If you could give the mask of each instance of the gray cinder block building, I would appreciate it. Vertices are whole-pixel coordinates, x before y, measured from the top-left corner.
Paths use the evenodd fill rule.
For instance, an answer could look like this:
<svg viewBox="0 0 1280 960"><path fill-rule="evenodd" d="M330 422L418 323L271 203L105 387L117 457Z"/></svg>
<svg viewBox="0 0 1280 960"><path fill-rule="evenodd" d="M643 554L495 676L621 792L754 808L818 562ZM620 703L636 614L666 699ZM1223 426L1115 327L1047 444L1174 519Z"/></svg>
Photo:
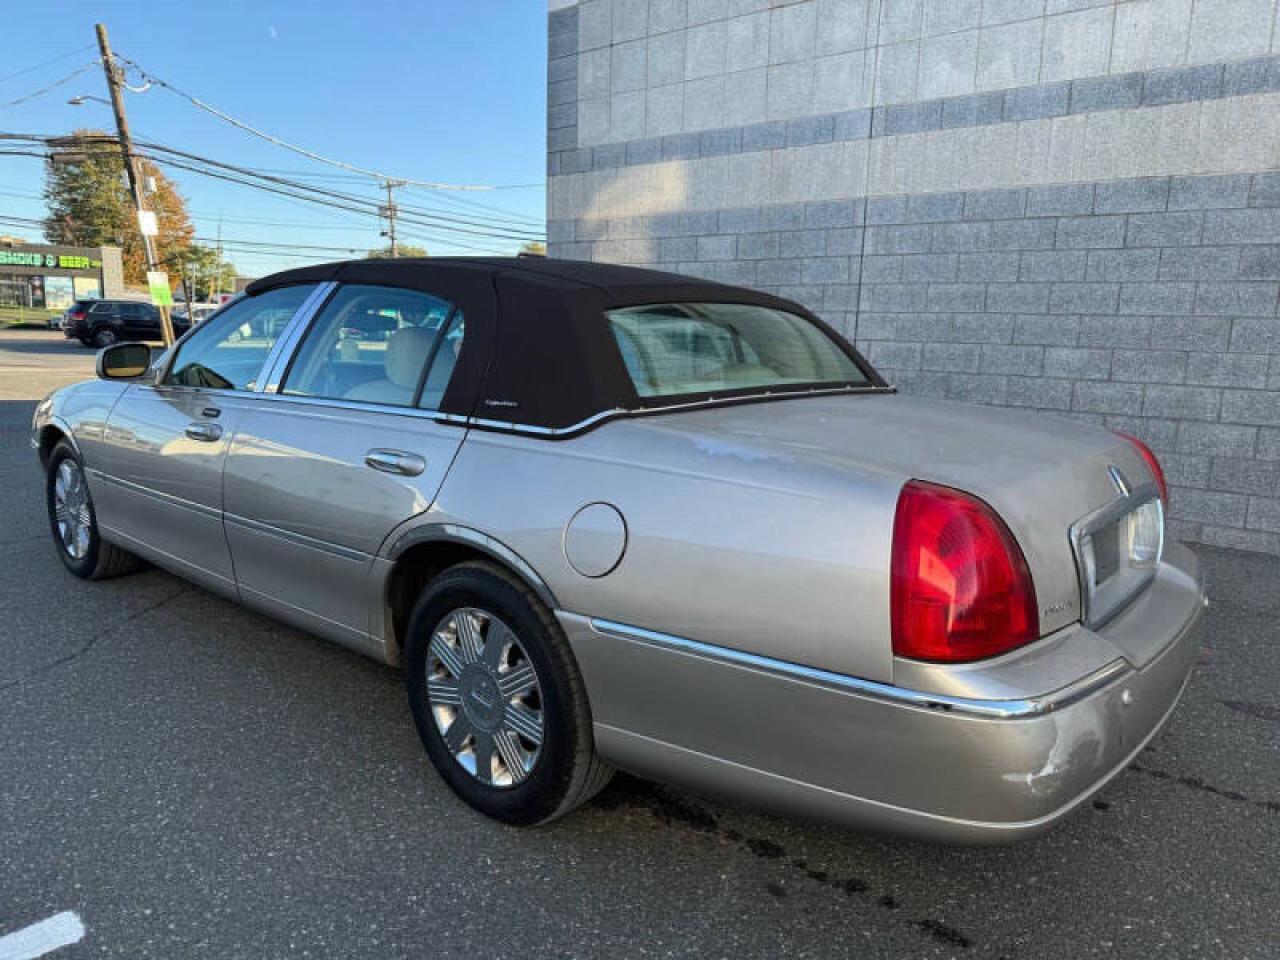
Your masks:
<svg viewBox="0 0 1280 960"><path fill-rule="evenodd" d="M800 301L842 329L903 392L1050 412L1133 432L1155 447L1171 480L1173 530L1188 539L1280 554L1280 45L1273 0L553 0L549 14L548 229L550 255L648 265L765 289Z"/></svg>

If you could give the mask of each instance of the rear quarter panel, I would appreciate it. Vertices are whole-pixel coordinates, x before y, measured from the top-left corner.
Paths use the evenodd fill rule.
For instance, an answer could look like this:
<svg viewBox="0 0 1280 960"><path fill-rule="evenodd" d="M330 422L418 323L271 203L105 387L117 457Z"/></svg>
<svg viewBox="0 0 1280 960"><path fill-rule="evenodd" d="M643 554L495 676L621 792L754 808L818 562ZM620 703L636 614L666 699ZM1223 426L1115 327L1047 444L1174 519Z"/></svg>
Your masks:
<svg viewBox="0 0 1280 960"><path fill-rule="evenodd" d="M721 443L701 443L687 435L616 420L575 439L558 441L471 431L426 521L461 523L495 537L519 554L546 582L563 610L889 683L893 667L889 634L888 563L899 478L796 464L787 457ZM600 578L582 577L567 561L564 550L565 525L580 507L598 501L614 505L626 519L628 548L615 570Z"/></svg>

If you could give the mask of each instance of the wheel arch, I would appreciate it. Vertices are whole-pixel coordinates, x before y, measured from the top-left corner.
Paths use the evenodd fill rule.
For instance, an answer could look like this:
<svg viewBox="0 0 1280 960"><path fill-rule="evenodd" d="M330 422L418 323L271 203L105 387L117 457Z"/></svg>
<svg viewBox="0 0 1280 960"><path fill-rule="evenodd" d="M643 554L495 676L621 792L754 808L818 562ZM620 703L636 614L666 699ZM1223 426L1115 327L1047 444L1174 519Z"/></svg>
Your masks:
<svg viewBox="0 0 1280 960"><path fill-rule="evenodd" d="M531 565L505 544L482 532L456 524L430 524L407 531L396 539L386 557L393 565L386 579L383 598L390 641L397 653L402 650L409 617L417 598L427 583L444 570L463 562L481 560L495 563L534 592L551 612L559 608L555 596L545 581Z"/></svg>
<svg viewBox="0 0 1280 960"><path fill-rule="evenodd" d="M62 440L66 440L79 457L80 449L69 426L60 420L52 419L41 427L38 436L38 454L42 468L47 468L49 459L55 446Z"/></svg>

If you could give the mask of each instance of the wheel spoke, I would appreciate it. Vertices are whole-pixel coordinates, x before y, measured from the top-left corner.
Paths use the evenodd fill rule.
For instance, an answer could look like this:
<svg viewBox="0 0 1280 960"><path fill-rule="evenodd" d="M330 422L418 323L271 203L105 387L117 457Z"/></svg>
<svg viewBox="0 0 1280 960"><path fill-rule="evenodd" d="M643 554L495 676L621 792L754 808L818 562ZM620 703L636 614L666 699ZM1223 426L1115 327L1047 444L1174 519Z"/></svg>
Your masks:
<svg viewBox="0 0 1280 960"><path fill-rule="evenodd" d="M460 678L464 664L458 650L445 636L438 632L433 637L430 644L429 650L441 663L444 667L455 679Z"/></svg>
<svg viewBox="0 0 1280 960"><path fill-rule="evenodd" d="M506 651L516 639L503 623L495 619L490 619L485 633L483 654L482 659L484 664L492 670L497 671L504 658Z"/></svg>
<svg viewBox="0 0 1280 960"><path fill-rule="evenodd" d="M443 735L445 744L455 756L461 752L467 739L474 731L470 722L462 711L457 711L452 723Z"/></svg>
<svg viewBox="0 0 1280 960"><path fill-rule="evenodd" d="M461 658L465 664L474 663L480 658L483 647L483 640L475 623L472 619L470 612L465 610L460 610L454 614L453 619L457 633Z"/></svg>
<svg viewBox="0 0 1280 960"><path fill-rule="evenodd" d="M526 694L533 690L536 685L536 675L531 664L526 659L509 671L498 673L498 686L503 699L508 701Z"/></svg>
<svg viewBox="0 0 1280 960"><path fill-rule="evenodd" d="M493 741L504 764L510 773L513 783L518 783L524 780L527 776L523 754L515 736L510 730L500 729L493 735Z"/></svg>
<svg viewBox="0 0 1280 960"><path fill-rule="evenodd" d="M459 683L454 678L432 677L428 680L427 689L428 698L432 706L451 706L456 707L461 704L461 696Z"/></svg>
<svg viewBox="0 0 1280 960"><path fill-rule="evenodd" d="M476 775L483 783L491 784L493 779L492 772L492 761L494 745L493 734L477 730L474 739L474 748Z"/></svg>
<svg viewBox="0 0 1280 960"><path fill-rule="evenodd" d="M67 492L67 481L66 474L61 465L55 475L55 495L57 500L61 502L65 500Z"/></svg>
<svg viewBox="0 0 1280 960"><path fill-rule="evenodd" d="M514 732L519 734L536 745L540 745L543 738L542 724L540 716L522 705L508 702L505 707L503 725Z"/></svg>

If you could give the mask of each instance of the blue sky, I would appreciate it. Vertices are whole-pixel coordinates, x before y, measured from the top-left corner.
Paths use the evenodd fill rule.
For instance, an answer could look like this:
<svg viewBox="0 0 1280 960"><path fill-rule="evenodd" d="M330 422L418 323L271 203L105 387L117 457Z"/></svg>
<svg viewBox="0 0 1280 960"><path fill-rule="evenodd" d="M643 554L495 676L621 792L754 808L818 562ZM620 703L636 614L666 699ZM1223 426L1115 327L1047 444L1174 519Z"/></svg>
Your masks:
<svg viewBox="0 0 1280 960"><path fill-rule="evenodd" d="M399 191L399 203L451 215L496 219L541 232L544 212L546 0L413 0L397 2L272 2L160 3L132 2L8 4L0 50L0 78L83 47L77 54L0 83L1 105L56 81L94 58L94 22L106 23L113 48L180 89L280 138L356 165L419 180L503 187L482 193L439 193L420 188ZM259 275L312 260L341 259L347 253L312 251L293 257L232 247L237 240L352 248L358 254L384 243L377 220L271 195L182 171L170 171L187 200L199 237L215 237L220 222L228 256L244 274ZM161 87L126 95L132 135L231 163L261 169L350 193L374 196L374 182L316 163L229 126ZM107 95L101 69L93 69L25 104L0 110L0 131L59 135L81 127L112 128L111 111L103 104L66 105L77 94ZM20 217L41 217L42 161L0 156L0 212ZM512 252L519 242L452 234L437 228L405 225L401 241L423 245L432 253ZM35 241L39 232L0 228Z"/></svg>

